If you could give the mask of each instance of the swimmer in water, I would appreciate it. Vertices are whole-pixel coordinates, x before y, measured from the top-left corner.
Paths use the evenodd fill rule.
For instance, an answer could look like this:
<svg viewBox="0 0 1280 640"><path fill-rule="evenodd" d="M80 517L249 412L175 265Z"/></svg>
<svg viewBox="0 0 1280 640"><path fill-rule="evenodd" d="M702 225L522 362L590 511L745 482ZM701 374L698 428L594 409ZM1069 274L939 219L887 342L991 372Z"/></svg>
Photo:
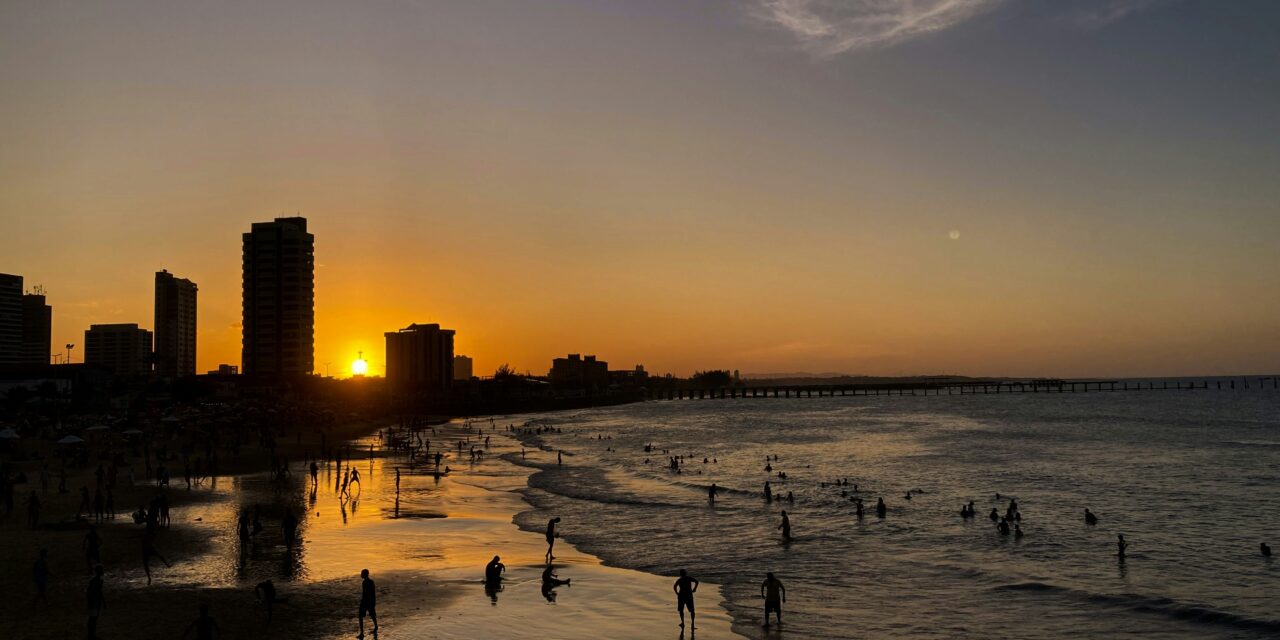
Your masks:
<svg viewBox="0 0 1280 640"><path fill-rule="evenodd" d="M1087 507L1085 510L1084 518L1087 525L1097 525L1098 519Z"/></svg>
<svg viewBox="0 0 1280 640"><path fill-rule="evenodd" d="M708 493L709 503L714 506L716 498L718 488L714 482L708 489Z"/></svg>
<svg viewBox="0 0 1280 640"><path fill-rule="evenodd" d="M792 540L790 523L788 514L784 509L781 513L782 520L781 523L777 528L782 530L782 534L784 542L788 542Z"/></svg>
<svg viewBox="0 0 1280 640"><path fill-rule="evenodd" d="M1118 552L1117 555L1119 559L1123 561L1126 556L1126 552L1128 544L1123 535L1124 534L1118 534L1117 547Z"/></svg>
<svg viewBox="0 0 1280 640"><path fill-rule="evenodd" d="M1271 548L1264 542L1260 543L1260 547L1261 555L1265 557L1271 557L1272 555Z"/></svg>
<svg viewBox="0 0 1280 640"><path fill-rule="evenodd" d="M989 519L994 522L999 520L1000 517L998 513L997 509L993 508L989 514Z"/></svg>
<svg viewBox="0 0 1280 640"><path fill-rule="evenodd" d="M1020 539L1024 537L1025 533L1021 530L1020 525L1015 524L1014 535L1015 539Z"/></svg>
<svg viewBox="0 0 1280 640"><path fill-rule="evenodd" d="M887 512L887 508L882 498L878 498L878 501L876 507L877 517L884 518Z"/></svg>

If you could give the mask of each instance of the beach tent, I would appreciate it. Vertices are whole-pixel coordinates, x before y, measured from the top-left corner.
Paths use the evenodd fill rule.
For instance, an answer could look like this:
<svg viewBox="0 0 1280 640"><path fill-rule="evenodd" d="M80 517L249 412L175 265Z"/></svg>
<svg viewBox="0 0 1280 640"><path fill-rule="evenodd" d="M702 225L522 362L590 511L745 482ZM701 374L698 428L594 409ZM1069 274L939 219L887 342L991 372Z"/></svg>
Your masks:
<svg viewBox="0 0 1280 640"><path fill-rule="evenodd" d="M108 430L110 428L103 424L97 424L87 428L86 431L92 431L96 432Z"/></svg>
<svg viewBox="0 0 1280 640"><path fill-rule="evenodd" d="M144 431L134 428L130 428L132 429L127 429L121 432L124 435L129 436L138 435L142 435Z"/></svg>
<svg viewBox="0 0 1280 640"><path fill-rule="evenodd" d="M58 440L56 444L63 445L67 445L82 444L86 441L78 436L72 435L68 435Z"/></svg>

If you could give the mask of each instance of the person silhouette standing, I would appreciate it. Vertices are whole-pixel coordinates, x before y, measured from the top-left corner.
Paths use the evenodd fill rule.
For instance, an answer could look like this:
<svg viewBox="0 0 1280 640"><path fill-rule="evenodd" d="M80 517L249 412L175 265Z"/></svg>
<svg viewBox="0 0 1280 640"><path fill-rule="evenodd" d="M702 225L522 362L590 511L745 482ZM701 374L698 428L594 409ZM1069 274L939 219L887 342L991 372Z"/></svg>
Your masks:
<svg viewBox="0 0 1280 640"><path fill-rule="evenodd" d="M184 631L182 637L185 639L194 628L196 634L196 640L214 640L215 637L221 636L221 630L214 619L209 614L209 604L203 602L199 607L199 615Z"/></svg>
<svg viewBox="0 0 1280 640"><path fill-rule="evenodd" d="M546 553L546 562L549 563L554 560L553 549L555 540L558 535L556 531L556 525L561 521L561 517L554 517L548 521L545 534L548 545L548 549Z"/></svg>
<svg viewBox="0 0 1280 640"><path fill-rule="evenodd" d="M495 555L491 561L485 566L485 583L489 586L495 586L501 583L502 579L502 575L505 571L505 565L500 560L500 556Z"/></svg>
<svg viewBox="0 0 1280 640"><path fill-rule="evenodd" d="M272 580L268 579L256 585L254 591L256 596L260 598L267 610L267 623L271 623L273 616L273 608L276 603L285 603L287 599L278 597L276 589Z"/></svg>
<svg viewBox="0 0 1280 640"><path fill-rule="evenodd" d="M87 640L96 640L96 630L99 618L106 605L104 594L103 581L104 570L101 564L94 566L94 574L87 585L86 596L88 613L87 630Z"/></svg>
<svg viewBox="0 0 1280 640"><path fill-rule="evenodd" d="M769 628L769 614L771 611L775 613L778 625L781 626L781 604L785 602L785 586L775 577L773 573L769 572L766 578L761 585L761 596L765 599L764 612L764 617L763 628Z"/></svg>
<svg viewBox="0 0 1280 640"><path fill-rule="evenodd" d="M685 627L685 608L689 611L691 629L696 629L696 618L694 602L694 595L699 585L699 580L688 575L686 569L680 569L678 578L673 585L673 590L677 596L677 607L680 618L680 627Z"/></svg>
<svg viewBox="0 0 1280 640"><path fill-rule="evenodd" d="M1117 557L1121 562L1125 561L1128 544L1123 534L1118 534L1117 547Z"/></svg>
<svg viewBox="0 0 1280 640"><path fill-rule="evenodd" d="M712 483L708 490L708 495L709 503L714 506L717 495L718 488L716 484Z"/></svg>
<svg viewBox="0 0 1280 640"><path fill-rule="evenodd" d="M876 509L877 517L882 518L886 517L887 511L887 507L884 502L882 497L878 499Z"/></svg>
<svg viewBox="0 0 1280 640"><path fill-rule="evenodd" d="M82 545L85 555L87 565L91 571L100 563L100 552L102 540L95 528L91 526L83 540Z"/></svg>
<svg viewBox="0 0 1280 640"><path fill-rule="evenodd" d="M791 528L789 517L787 511L783 510L781 513L781 524L776 528L782 530L783 541L788 542L792 541Z"/></svg>
<svg viewBox="0 0 1280 640"><path fill-rule="evenodd" d="M374 581L370 578L368 569L363 569L361 573L362 583L362 588L358 614L359 622L359 631L358 638L364 638L364 619L367 614L372 622L373 626L372 633L376 638L378 631L378 625L376 613L376 591Z"/></svg>
<svg viewBox="0 0 1280 640"><path fill-rule="evenodd" d="M44 601L47 602L46 592L48 580L51 575L48 568L48 549L42 548L39 553L39 556L33 565L32 573L33 581L36 587L36 602Z"/></svg>

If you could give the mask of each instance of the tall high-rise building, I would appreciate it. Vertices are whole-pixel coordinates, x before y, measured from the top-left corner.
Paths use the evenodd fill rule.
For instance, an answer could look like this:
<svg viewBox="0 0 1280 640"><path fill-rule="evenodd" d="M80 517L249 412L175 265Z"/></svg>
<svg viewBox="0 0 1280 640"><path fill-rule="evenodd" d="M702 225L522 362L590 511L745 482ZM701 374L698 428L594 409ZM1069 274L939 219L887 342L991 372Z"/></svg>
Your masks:
<svg viewBox="0 0 1280 640"><path fill-rule="evenodd" d="M25 294L22 299L23 312L22 329L22 360L25 364L40 365L49 364L52 351L51 339L52 319L52 308L46 302L46 297L40 287L35 287L37 293Z"/></svg>
<svg viewBox="0 0 1280 640"><path fill-rule="evenodd" d="M177 278L165 270L155 273L155 342L156 368L160 376L167 378L195 375L197 285L186 279Z"/></svg>
<svg viewBox="0 0 1280 640"><path fill-rule="evenodd" d="M469 381L473 376L473 359L465 355L455 355L453 361L453 380L458 381Z"/></svg>
<svg viewBox="0 0 1280 640"><path fill-rule="evenodd" d="M88 365L97 365L105 367L117 375L135 375L147 373L151 370L152 350L152 335L150 331L139 328L137 324L94 324L85 333L85 351L84 362Z"/></svg>
<svg viewBox="0 0 1280 640"><path fill-rule="evenodd" d="M253 224L250 232L243 234L242 353L241 371L248 376L273 377L310 374L314 367L314 236L307 232L306 218L294 217Z"/></svg>
<svg viewBox="0 0 1280 640"><path fill-rule="evenodd" d="M23 277L18 275L0 274L0 364L17 364L23 361L22 337L23 333Z"/></svg>
<svg viewBox="0 0 1280 640"><path fill-rule="evenodd" d="M454 355L453 351L454 331L440 328L438 324L413 324L399 331L385 333L386 347L387 378L389 383L403 391L443 391L451 388L454 377Z"/></svg>

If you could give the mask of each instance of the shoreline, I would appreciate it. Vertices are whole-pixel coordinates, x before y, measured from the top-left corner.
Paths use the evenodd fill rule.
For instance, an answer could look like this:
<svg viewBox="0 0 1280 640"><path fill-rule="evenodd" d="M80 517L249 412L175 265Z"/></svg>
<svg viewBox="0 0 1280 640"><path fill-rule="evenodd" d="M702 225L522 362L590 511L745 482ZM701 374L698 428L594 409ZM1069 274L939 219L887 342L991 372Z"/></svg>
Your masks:
<svg viewBox="0 0 1280 640"><path fill-rule="evenodd" d="M176 636L196 616L199 603L207 602L225 637L350 637L355 635L360 569L369 568L378 586L380 624L389 633L446 638L474 637L481 627L490 637L537 638L653 637L680 632L668 578L611 566L563 541L557 544L556 571L571 584L543 594L540 580L545 541L517 527L516 516L534 508L522 495L534 470L500 458L504 448L520 451L517 438L494 438L492 452L472 466L445 445L455 472L437 480L420 466L405 465L401 453L367 450L381 428L367 421L358 427L335 427L330 433L362 431L364 436L330 443L331 448L350 445L352 465L363 474L363 497L343 507L330 490L338 478L325 463L316 492L309 496L298 481L307 476L298 448L317 445L310 439L276 451L290 456L295 485L285 491L272 491L266 450L252 448L225 469L236 469L188 492L180 478L168 489L173 525L161 530L158 546L173 568L153 560L154 585L145 586L139 543L142 529L128 517L130 506L160 491L153 482L118 488L117 517L101 525L108 605L98 626L104 638L155 638ZM20 516L3 523L6 566L17 567L0 581L6 604L0 611L19 638L81 637L85 622L83 592L88 576L79 546L88 523L71 521L34 531L24 528ZM716 584L703 587L697 635L706 638L736 638ZM251 504L262 506L266 528L232 568L238 548L233 514ZM276 532L278 509L307 502L298 553L289 554ZM40 545L50 548L49 603L27 607L34 594L29 568ZM252 589L260 577L296 571L296 579L273 578L285 603L277 606L270 627ZM89 466L68 481L69 494L52 493L45 512L64 513L78 504L78 485L93 482ZM485 562L498 553L508 568L502 591L487 593L479 579ZM468 434L458 421L435 426L434 440L466 439ZM406 471L401 496L390 489L393 468Z"/></svg>

